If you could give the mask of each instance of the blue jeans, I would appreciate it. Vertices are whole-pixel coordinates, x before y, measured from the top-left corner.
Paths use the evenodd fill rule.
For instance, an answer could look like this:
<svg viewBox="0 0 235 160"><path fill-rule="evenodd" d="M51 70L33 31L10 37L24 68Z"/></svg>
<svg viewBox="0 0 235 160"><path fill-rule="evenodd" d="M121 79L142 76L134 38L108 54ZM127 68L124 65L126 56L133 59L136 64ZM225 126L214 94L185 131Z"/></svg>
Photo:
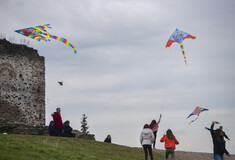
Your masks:
<svg viewBox="0 0 235 160"><path fill-rule="evenodd" d="M218 154L214 154L214 160L224 160L224 157Z"/></svg>

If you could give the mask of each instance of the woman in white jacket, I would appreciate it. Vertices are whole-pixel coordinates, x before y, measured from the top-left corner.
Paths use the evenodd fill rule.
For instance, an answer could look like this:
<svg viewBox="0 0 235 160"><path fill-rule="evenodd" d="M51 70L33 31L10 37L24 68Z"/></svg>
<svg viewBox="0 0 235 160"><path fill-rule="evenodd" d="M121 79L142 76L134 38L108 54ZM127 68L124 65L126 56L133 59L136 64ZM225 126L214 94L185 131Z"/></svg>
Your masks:
<svg viewBox="0 0 235 160"><path fill-rule="evenodd" d="M142 131L140 135L140 142L143 147L145 154L145 160L149 159L148 158L148 151L151 159L152 160L153 160L152 149L152 147L151 147L154 141L154 135L151 129L150 129L148 124L145 124Z"/></svg>

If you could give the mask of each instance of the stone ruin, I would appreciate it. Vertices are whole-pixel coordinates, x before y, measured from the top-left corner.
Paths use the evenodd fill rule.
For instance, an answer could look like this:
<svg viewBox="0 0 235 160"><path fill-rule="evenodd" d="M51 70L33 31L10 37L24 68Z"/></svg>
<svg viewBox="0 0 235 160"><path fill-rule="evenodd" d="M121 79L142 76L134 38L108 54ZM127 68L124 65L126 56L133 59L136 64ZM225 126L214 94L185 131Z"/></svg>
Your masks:
<svg viewBox="0 0 235 160"><path fill-rule="evenodd" d="M39 56L37 50L27 47L26 45L14 44L11 43L5 39L0 39L0 133L3 132L19 134L48 135L48 126L45 126L45 61L43 56ZM95 135L91 134L83 135L79 130L72 130L76 134L76 138L81 138L86 139L95 140Z"/></svg>
<svg viewBox="0 0 235 160"><path fill-rule="evenodd" d="M28 47L24 45L14 44L11 43L5 39L0 39L0 132L4 132L9 131L15 133L22 133L27 132L27 129L31 131L28 132L35 132L34 128L40 127L45 125L45 64L44 57L38 54L37 50Z"/></svg>

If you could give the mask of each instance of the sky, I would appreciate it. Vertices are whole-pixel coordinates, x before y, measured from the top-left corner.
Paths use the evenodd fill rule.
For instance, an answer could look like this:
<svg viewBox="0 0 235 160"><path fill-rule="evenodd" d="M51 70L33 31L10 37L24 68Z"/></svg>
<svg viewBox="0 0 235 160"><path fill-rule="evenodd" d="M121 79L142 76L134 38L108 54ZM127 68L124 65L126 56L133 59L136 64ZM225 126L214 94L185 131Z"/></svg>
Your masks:
<svg viewBox="0 0 235 160"><path fill-rule="evenodd" d="M235 23L234 19L235 13L235 1L231 0L224 1L214 0L205 1L179 0L158 1L154 0L72 0L68 1L58 0L42 1L22 0L0 0L0 35L15 43L23 43L24 39L45 58L46 74L46 125L52 120L50 114L60 107L63 121L70 120L72 128L80 130L82 114L86 114L90 133L95 135L96 141L103 141L109 133L112 138L112 142L116 144L134 147L141 147L139 140L140 133L145 123L149 124L154 119L158 120L160 113L162 117L157 135L156 149L164 149L164 144L160 143L160 139L167 129L171 129L180 143L176 150L213 153L212 139L209 132L203 128L209 127L214 120L219 121L230 140L226 142L227 151L235 155L235 129L234 125L235 119L235 71L234 38ZM60 42L53 39L49 42L39 42L16 33L15 30L43 24L50 24L52 28L47 31L54 35L66 38L77 49L78 53L74 54L73 49ZM173 43L169 51L165 47L167 41L176 28L177 28L197 37L196 40L186 39L183 43L188 66L185 65L179 44ZM208 108L209 112L201 112L199 119L190 125L188 123L196 117L185 119L197 106ZM60 86L57 81L63 81L64 85Z"/></svg>

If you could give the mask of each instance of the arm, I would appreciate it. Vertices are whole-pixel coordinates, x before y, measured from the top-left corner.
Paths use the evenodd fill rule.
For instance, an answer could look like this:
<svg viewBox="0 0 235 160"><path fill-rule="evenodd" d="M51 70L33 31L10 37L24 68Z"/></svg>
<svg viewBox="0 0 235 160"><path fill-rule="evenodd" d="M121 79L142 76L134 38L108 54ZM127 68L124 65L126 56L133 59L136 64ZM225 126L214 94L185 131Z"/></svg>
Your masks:
<svg viewBox="0 0 235 160"><path fill-rule="evenodd" d="M213 121L211 125L210 132L212 136L213 140L214 138L214 126L215 122Z"/></svg>
<svg viewBox="0 0 235 160"><path fill-rule="evenodd" d="M160 142L163 142L161 143L165 142L165 133L162 138L161 137Z"/></svg>
<svg viewBox="0 0 235 160"><path fill-rule="evenodd" d="M140 138L140 142L142 146L143 139L143 136L141 131Z"/></svg>
<svg viewBox="0 0 235 160"><path fill-rule="evenodd" d="M160 113L159 121L158 119L157 125L160 123L162 115Z"/></svg>
<svg viewBox="0 0 235 160"><path fill-rule="evenodd" d="M210 128L206 127L204 128L210 131Z"/></svg>
<svg viewBox="0 0 235 160"><path fill-rule="evenodd" d="M230 140L226 134L225 133L224 131L223 134L224 132L224 137L229 140Z"/></svg>
<svg viewBox="0 0 235 160"><path fill-rule="evenodd" d="M154 142L154 138L155 138L153 133L153 131L151 135L151 139L152 145Z"/></svg>
<svg viewBox="0 0 235 160"><path fill-rule="evenodd" d="M174 140L176 145L180 144L179 143L179 141L175 138Z"/></svg>
<svg viewBox="0 0 235 160"><path fill-rule="evenodd" d="M223 147L224 151L224 152L229 158L230 156L230 155L228 151L226 149L224 145L224 149Z"/></svg>

